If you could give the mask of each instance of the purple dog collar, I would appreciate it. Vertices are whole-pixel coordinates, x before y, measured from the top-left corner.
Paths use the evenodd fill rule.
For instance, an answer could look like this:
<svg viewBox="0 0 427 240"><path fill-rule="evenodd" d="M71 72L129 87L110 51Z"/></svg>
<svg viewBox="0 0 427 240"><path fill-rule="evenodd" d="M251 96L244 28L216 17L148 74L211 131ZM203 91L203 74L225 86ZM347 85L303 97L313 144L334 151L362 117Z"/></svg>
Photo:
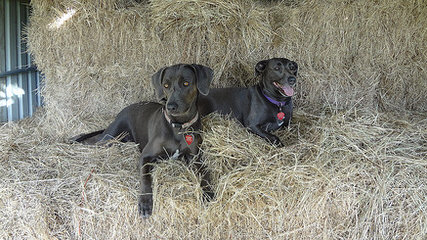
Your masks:
<svg viewBox="0 0 427 240"><path fill-rule="evenodd" d="M262 91L264 97L272 103L279 107L279 111L276 116L279 121L279 125L280 127L283 123L285 117L285 113L283 112L282 111L282 107L286 105L289 101L290 100L282 102L278 101L277 101L271 98L264 93L264 91Z"/></svg>
<svg viewBox="0 0 427 240"><path fill-rule="evenodd" d="M262 92L264 96L264 97L272 103L278 106L279 107L283 107L281 106L287 105L285 104L289 101L285 101L283 102L277 101L271 98L264 93L264 91Z"/></svg>

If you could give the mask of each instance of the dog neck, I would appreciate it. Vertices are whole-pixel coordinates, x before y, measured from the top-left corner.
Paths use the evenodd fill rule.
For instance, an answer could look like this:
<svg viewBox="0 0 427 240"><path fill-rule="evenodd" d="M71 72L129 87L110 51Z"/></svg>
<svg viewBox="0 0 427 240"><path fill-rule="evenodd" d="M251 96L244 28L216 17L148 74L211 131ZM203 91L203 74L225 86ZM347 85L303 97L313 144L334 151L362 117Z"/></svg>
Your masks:
<svg viewBox="0 0 427 240"><path fill-rule="evenodd" d="M167 120L168 123L172 125L172 127L180 129L185 129L191 126L199 119L199 115L197 111L196 114L190 121L183 123L173 122L171 118L168 115L164 109L162 109L163 112L166 120Z"/></svg>
<svg viewBox="0 0 427 240"><path fill-rule="evenodd" d="M287 104L288 104L291 99L290 97L288 98L284 101L278 101L275 99L271 97L269 97L263 89L260 89L261 92L266 99L270 102L274 104L279 107L281 107Z"/></svg>

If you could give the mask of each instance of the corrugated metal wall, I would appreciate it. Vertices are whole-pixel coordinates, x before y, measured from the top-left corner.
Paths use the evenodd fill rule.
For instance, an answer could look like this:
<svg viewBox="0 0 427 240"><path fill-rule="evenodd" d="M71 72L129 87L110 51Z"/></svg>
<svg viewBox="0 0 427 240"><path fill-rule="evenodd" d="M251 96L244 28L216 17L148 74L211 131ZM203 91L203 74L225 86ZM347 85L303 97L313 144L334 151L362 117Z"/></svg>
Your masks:
<svg viewBox="0 0 427 240"><path fill-rule="evenodd" d="M27 46L24 37L24 29L27 25L30 12L29 0L16 1L14 0L0 0L0 122L12 121L21 119L32 115L36 107L41 105L41 97L37 90L40 84L40 74L32 64L31 57L27 52Z"/></svg>

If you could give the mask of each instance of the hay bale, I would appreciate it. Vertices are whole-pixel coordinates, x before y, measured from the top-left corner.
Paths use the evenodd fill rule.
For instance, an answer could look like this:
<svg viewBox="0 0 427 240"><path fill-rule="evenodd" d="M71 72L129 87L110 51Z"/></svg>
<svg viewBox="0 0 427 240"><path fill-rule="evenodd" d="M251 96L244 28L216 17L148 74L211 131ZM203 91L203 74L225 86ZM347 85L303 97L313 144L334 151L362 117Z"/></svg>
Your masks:
<svg viewBox="0 0 427 240"><path fill-rule="evenodd" d="M112 0L100 1L31 1L34 10L28 30L28 40L37 65L45 75L43 94L46 105L33 118L0 126L0 239L42 238L78 239L246 239L251 238L268 239L422 239L427 233L426 221L427 171L425 156L427 151L426 92L426 37L425 32L427 7L419 1L275 1L218 0L148 1ZM63 140L75 134L104 127L121 108L130 103L153 98L150 77L160 67L180 62L197 62L215 68L214 86L245 86L254 84L253 67L258 60L278 56L293 59L301 65L295 115L290 128L276 132L286 146L278 149L246 131L232 119L211 115L204 120L203 158L212 173L216 199L209 203L202 203L199 175L181 161L164 161L156 165L154 173L154 215L148 220L141 220L137 213L138 177L136 167L139 154L136 144L116 144L109 148L69 144ZM70 9L76 10L74 15L56 29L49 26Z"/></svg>
<svg viewBox="0 0 427 240"><path fill-rule="evenodd" d="M425 64L426 56L421 49L426 49L427 36L423 30L427 24L427 7L419 2L397 1L392 2L386 1L308 1L295 7L281 6L273 10L271 22L275 26L274 30L277 34L276 44L280 54L294 58L303 65L300 68L302 102L313 107L323 108L328 106L333 109L348 109L354 106L385 110L398 110L402 108L421 111L426 111L425 97L427 84L427 74L425 70ZM291 12L287 15L283 14L283 10Z"/></svg>
<svg viewBox="0 0 427 240"><path fill-rule="evenodd" d="M312 113L326 108L343 110L355 107L371 110L398 110L402 108L410 110L426 111L427 78L425 49L427 40L424 29L427 24L426 6L417 1L378 1L290 1L264 3L242 0L235 1L221 0L198 1L194 0L176 1L153 1L141 3L109 0L101 2L47 1L32 3L34 11L28 31L30 49L39 68L45 75L45 84L42 90L51 124L60 124L74 134L84 121L91 119L92 125L86 130L98 128L111 118L125 105L142 100L153 99L149 78L160 67L181 62L191 63L195 62L211 66L216 71L213 86L249 86L259 81L253 75L253 67L257 61L271 57L287 57L300 63L300 75L296 101L298 106ZM52 28L52 24L71 8L76 13L60 26Z"/></svg>
<svg viewBox="0 0 427 240"><path fill-rule="evenodd" d="M75 125L80 126L81 119L94 119L99 121L93 128L99 127L99 122L115 115L122 108L130 103L151 97L152 91L150 84L150 76L159 67L151 65L146 54L148 46L145 42L146 28L146 19L135 11L131 9L116 9L116 5L91 1L80 3L73 1L56 1L49 4L34 4L35 8L28 31L30 50L38 60L37 64L46 77L42 91L48 118L47 120L53 124L60 122L63 127L71 128ZM76 13L59 27L51 27L55 20L71 9Z"/></svg>
<svg viewBox="0 0 427 240"><path fill-rule="evenodd" d="M300 112L295 115L295 123L290 129L277 132L282 139L287 139L285 148L275 148L242 129L236 122L214 115L204 120L205 138L202 149L207 166L213 173L213 186L217 195L215 200L205 204L201 198L200 179L197 173L180 161L164 161L157 164L154 173L154 215L148 220L141 220L137 213L137 200L138 178L136 167L139 154L136 144L117 144L108 148L62 143L44 136L46 126L40 125L40 119L33 119L24 123L3 125L0 130L0 215L1 225L0 238L30 238L159 239L193 238L202 239L243 239L252 238L291 239L339 238L350 239L422 239L427 232L425 221L427 166L425 161L427 126L424 116L413 115L399 120L392 114L355 115L348 113L320 116Z"/></svg>
<svg viewBox="0 0 427 240"><path fill-rule="evenodd" d="M194 62L202 62L215 69L215 75L214 86L232 86L254 84L252 76L254 67L256 61L266 57L265 52L270 44L274 34L269 22L269 12L265 9L250 1L239 1L221 0L199 1L195 0L175 1L170 0L166 1L151 1L150 6L152 23L162 45L162 50L164 46L177 57L175 61Z"/></svg>

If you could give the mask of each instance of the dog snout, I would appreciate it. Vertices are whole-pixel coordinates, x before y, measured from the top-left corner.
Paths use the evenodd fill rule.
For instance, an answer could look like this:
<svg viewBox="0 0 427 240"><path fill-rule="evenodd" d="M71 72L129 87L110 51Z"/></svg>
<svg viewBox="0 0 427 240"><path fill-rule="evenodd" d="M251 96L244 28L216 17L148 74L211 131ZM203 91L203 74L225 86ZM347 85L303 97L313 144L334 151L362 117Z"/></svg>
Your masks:
<svg viewBox="0 0 427 240"><path fill-rule="evenodd" d="M288 78L288 82L290 85L294 85L296 82L296 78L292 76Z"/></svg>
<svg viewBox="0 0 427 240"><path fill-rule="evenodd" d="M178 106L178 104L174 102L170 102L168 103L167 103L166 107L169 112L173 112L177 110Z"/></svg>

